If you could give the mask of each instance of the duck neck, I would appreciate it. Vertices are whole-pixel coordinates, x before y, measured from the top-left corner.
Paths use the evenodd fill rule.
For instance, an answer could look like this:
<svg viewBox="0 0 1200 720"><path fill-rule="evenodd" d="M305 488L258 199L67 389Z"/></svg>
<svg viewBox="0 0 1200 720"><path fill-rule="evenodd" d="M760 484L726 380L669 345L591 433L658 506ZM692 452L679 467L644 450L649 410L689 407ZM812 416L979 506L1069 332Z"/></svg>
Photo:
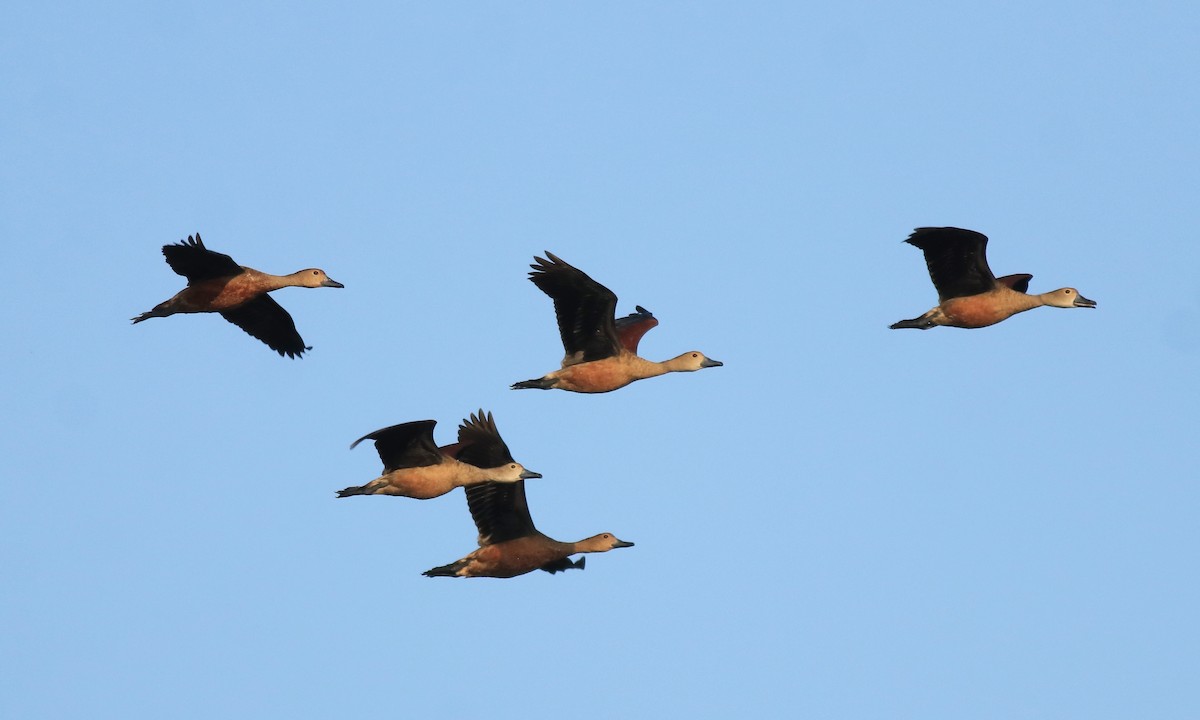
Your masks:
<svg viewBox="0 0 1200 720"><path fill-rule="evenodd" d="M299 273L283 276L275 275L248 268L244 268L244 274L248 276L255 286L261 288L267 292L287 287L295 286L299 285Z"/></svg>
<svg viewBox="0 0 1200 720"><path fill-rule="evenodd" d="M586 538L582 540L574 542L569 542L553 541L555 542L570 554L595 552L586 545L591 538Z"/></svg>
<svg viewBox="0 0 1200 720"><path fill-rule="evenodd" d="M630 355L627 361L639 379L643 379L658 376L674 370L671 366L672 360L661 362L650 361L635 355Z"/></svg>
<svg viewBox="0 0 1200 720"><path fill-rule="evenodd" d="M1031 295L1014 291L1011 291L1005 295L1006 303L1014 314L1032 309L1046 304L1045 299L1042 295Z"/></svg>
<svg viewBox="0 0 1200 720"><path fill-rule="evenodd" d="M488 480L494 473L488 469L480 468L474 465L455 460L451 461L457 463L456 485L461 486L478 483Z"/></svg>

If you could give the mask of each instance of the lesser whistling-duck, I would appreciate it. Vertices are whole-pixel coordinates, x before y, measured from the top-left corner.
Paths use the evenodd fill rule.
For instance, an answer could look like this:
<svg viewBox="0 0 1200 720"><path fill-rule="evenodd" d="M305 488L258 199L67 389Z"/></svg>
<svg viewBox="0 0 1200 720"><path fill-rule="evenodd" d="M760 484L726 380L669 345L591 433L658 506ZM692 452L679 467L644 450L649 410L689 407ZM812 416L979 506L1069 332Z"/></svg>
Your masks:
<svg viewBox="0 0 1200 720"><path fill-rule="evenodd" d="M561 369L547 374L543 377L515 383L512 389L559 389L583 393L602 393L618 389L638 380L673 372L687 372L723 365L698 351L688 352L663 362L648 361L636 355L639 339L658 323L651 313L638 305L636 312L618 320L613 318L617 300L615 294L583 272L546 251L546 259L536 257L529 278L535 285L552 298L565 354Z"/></svg>
<svg viewBox="0 0 1200 720"><path fill-rule="evenodd" d="M456 444L439 448L433 439L434 420L409 422L377 430L357 440L351 445L352 449L364 440L373 440L384 466L383 475L365 485L345 488L337 493L338 498L356 495L388 495L422 499L429 499L443 495L458 487L491 481L510 483L542 476L515 462L500 435L491 414L481 410L460 425ZM484 453L495 462L487 467L460 461L457 457L468 448L476 448L474 453Z"/></svg>
<svg viewBox="0 0 1200 720"><path fill-rule="evenodd" d="M1062 288L1054 291L1032 295L1027 294L1031 274L1016 274L995 278L986 261L987 236L974 231L951 227L922 227L915 230L905 241L923 251L930 276L939 294L939 304L919 317L891 324L890 329L913 328L928 329L938 325L966 328L981 328L1000 322L1015 314L1041 306L1065 308L1080 307L1095 308L1097 303L1083 297L1073 288Z"/></svg>
<svg viewBox="0 0 1200 720"><path fill-rule="evenodd" d="M163 246L162 251L169 266L178 274L187 278L187 287L171 298L132 319L134 324L148 319L182 313L218 312L227 320L263 342L282 356L299 357L310 348L305 345L290 315L266 293L286 287L326 287L343 288L342 284L330 279L323 270L315 268L301 270L286 276L276 276L238 265L230 256L208 250L197 233L178 243Z"/></svg>
<svg viewBox="0 0 1200 720"><path fill-rule="evenodd" d="M469 509L479 533L478 540L480 548L460 560L423 572L425 576L510 578L540 569L552 574L571 568L585 569L585 557L573 562L569 556L579 553L604 552L615 548L632 547L634 543L620 540L610 533L602 533L577 542L561 542L544 535L534 527L528 508L523 480L515 483L486 483L465 488ZM479 464L490 464L496 460L485 447L471 447L463 450L458 457L464 461Z"/></svg>

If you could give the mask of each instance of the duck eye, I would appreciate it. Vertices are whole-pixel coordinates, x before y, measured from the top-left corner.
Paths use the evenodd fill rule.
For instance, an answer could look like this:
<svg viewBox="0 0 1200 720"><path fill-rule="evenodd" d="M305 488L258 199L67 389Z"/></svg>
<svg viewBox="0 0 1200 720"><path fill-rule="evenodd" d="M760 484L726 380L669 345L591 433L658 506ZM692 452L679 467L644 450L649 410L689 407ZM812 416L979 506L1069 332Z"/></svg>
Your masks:
<svg viewBox="0 0 1200 720"><path fill-rule="evenodd" d="M692 356L694 358L698 357L699 356L698 353L693 353Z"/></svg>

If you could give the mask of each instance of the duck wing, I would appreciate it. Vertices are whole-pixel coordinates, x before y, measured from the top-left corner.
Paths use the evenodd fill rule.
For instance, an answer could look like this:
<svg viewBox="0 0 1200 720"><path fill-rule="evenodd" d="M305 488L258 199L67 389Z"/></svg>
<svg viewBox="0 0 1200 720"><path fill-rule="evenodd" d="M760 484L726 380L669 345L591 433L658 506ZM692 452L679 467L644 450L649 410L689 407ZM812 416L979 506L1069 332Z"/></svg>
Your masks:
<svg viewBox="0 0 1200 720"><path fill-rule="evenodd" d="M974 231L951 227L925 227L916 229L905 241L923 251L930 277L938 292L940 301L983 293L995 288L996 280L988 265L986 258L987 236Z"/></svg>
<svg viewBox="0 0 1200 720"><path fill-rule="evenodd" d="M1014 274L997 278L996 282L1007 286L1014 291L1027 294L1030 281L1034 277L1030 274Z"/></svg>
<svg viewBox="0 0 1200 720"><path fill-rule="evenodd" d="M301 357L304 352L311 349L305 345L295 326L290 314L267 294L262 294L251 300L236 307L219 312L225 319L241 328L250 335L262 341L282 356Z"/></svg>
<svg viewBox="0 0 1200 720"><path fill-rule="evenodd" d="M515 462L499 433L492 414L481 409L459 425L457 448L454 455L459 460L483 468L494 468Z"/></svg>
<svg viewBox="0 0 1200 720"><path fill-rule="evenodd" d="M433 439L433 430L436 424L436 420L423 420L394 425L370 433L358 439L351 446L351 450L364 440L374 440L377 451L384 465L384 473L404 468L421 467L439 464L443 456Z"/></svg>
<svg viewBox="0 0 1200 720"><path fill-rule="evenodd" d="M167 263L175 273L187 278L189 284L217 278L231 277L242 273L243 269L230 256L207 250L198 233L178 243L163 246L162 251Z"/></svg>
<svg viewBox="0 0 1200 720"><path fill-rule="evenodd" d="M465 487L468 507L479 534L478 543L482 547L538 533L530 516L525 493L525 480L520 480L514 483L489 482Z"/></svg>
<svg viewBox="0 0 1200 720"><path fill-rule="evenodd" d="M465 487L469 509L479 533L478 543L482 546L526 536L536 532L527 508L523 480L515 483L489 482ZM498 467L514 461L508 448L501 438L491 414L481 410L460 423L458 437L460 448L457 457L460 461L484 468Z"/></svg>
<svg viewBox="0 0 1200 720"><path fill-rule="evenodd" d="M602 359L619 354L621 347L615 326L614 315L617 298L615 294L580 270L563 261L549 252L545 252L546 258L535 257L535 264L531 264L530 280L553 300L561 338L565 351L563 366Z"/></svg>
<svg viewBox="0 0 1200 720"><path fill-rule="evenodd" d="M635 306L636 312L615 320L615 328L620 344L630 353L637 354L640 339L645 333L659 324L656 318L647 310L640 306Z"/></svg>

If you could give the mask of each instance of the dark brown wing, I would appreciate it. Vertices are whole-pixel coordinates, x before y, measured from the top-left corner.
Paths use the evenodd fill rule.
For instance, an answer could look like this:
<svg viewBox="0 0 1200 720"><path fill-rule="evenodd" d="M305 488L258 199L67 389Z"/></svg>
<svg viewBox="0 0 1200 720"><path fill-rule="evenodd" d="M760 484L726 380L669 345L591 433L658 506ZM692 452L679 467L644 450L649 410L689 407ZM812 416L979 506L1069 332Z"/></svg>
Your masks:
<svg viewBox="0 0 1200 720"><path fill-rule="evenodd" d="M615 320L615 328L620 344L630 353L637 354L638 345L642 336L651 329L658 325L657 319L647 310L640 306L635 306L636 312L624 317Z"/></svg>
<svg viewBox="0 0 1200 720"><path fill-rule="evenodd" d="M553 300L561 337L566 355L564 365L597 360L619 354L620 347L614 322L614 313L617 300L615 294L580 270L566 263L551 253L545 252L547 259L536 256L529 279Z"/></svg>
<svg viewBox="0 0 1200 720"><path fill-rule="evenodd" d="M311 349L305 345L290 315L276 302L266 294L263 294L237 307L219 312L225 319L238 326L252 336L262 341L282 356L301 357L304 352Z"/></svg>
<svg viewBox="0 0 1200 720"><path fill-rule="evenodd" d="M479 533L478 542L481 547L535 534L536 530L530 516L526 500L524 479L513 483L489 482L465 487L468 506Z"/></svg>
<svg viewBox="0 0 1200 720"><path fill-rule="evenodd" d="M167 262L174 272L187 278L188 284L216 278L231 277L239 274L244 271L230 256L207 250L198 233L179 243L163 246L162 251Z"/></svg>
<svg viewBox="0 0 1200 720"><path fill-rule="evenodd" d="M1007 286L1014 291L1027 294L1030 281L1033 276L1030 274L1013 274L997 278L996 282Z"/></svg>
<svg viewBox="0 0 1200 720"><path fill-rule="evenodd" d="M499 433L492 415L480 409L478 413L474 413L460 424L458 434L458 445L453 455L459 460L482 468L494 468L514 462L509 450Z"/></svg>
<svg viewBox="0 0 1200 720"><path fill-rule="evenodd" d="M352 443L351 450L364 440L374 440L377 451L384 465L384 473L398 469L434 465L442 462L442 454L434 441L433 432L436 420L423 420L394 425L365 435Z"/></svg>
<svg viewBox="0 0 1200 720"><path fill-rule="evenodd" d="M974 231L951 227L923 227L915 230L905 241L923 251L931 278L938 292L940 301L983 293L994 288L996 280L987 264L986 255L987 236Z"/></svg>

